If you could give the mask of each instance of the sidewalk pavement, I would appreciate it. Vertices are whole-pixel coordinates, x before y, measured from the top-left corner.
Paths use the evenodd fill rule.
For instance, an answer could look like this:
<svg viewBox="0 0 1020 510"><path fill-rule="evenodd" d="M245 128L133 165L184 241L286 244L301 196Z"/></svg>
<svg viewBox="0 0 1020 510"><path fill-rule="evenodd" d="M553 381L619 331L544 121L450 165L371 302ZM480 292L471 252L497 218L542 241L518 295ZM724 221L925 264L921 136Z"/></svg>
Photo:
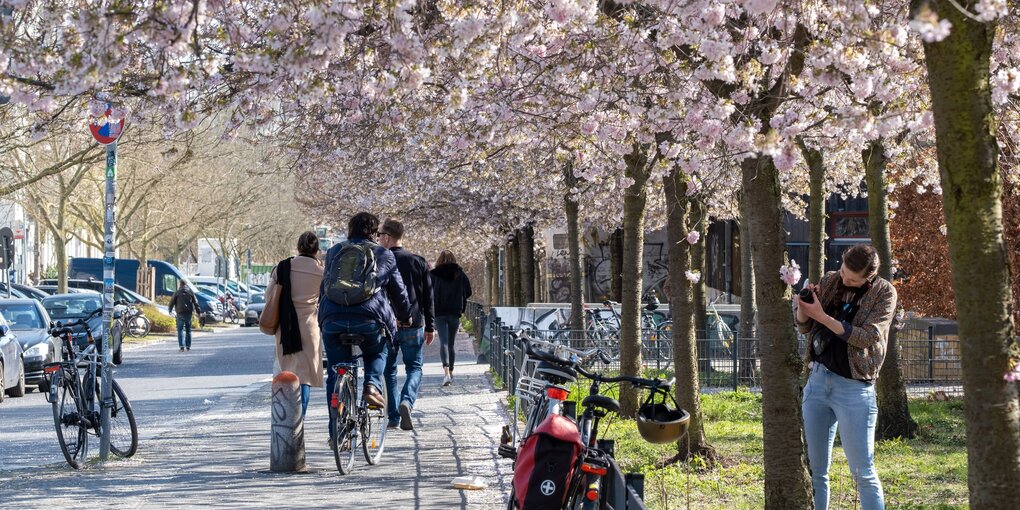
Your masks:
<svg viewBox="0 0 1020 510"><path fill-rule="evenodd" d="M0 509L108 507L123 508L245 507L396 509L486 509L505 508L511 477L510 462L497 456L496 451L505 416L500 394L493 389L487 376L488 365L476 365L469 336L458 337L458 362L453 386L441 387L443 374L438 355L438 341L426 348L426 364L419 399L413 413L414 431L388 430L384 455L378 466L369 466L360 455L356 457L354 472L340 477L326 442L328 436L324 390L314 388L305 425L306 457L309 473L269 473L270 425L270 377L235 396L223 398L216 407L189 419L184 427L140 443L138 455L131 459L110 461L105 466L75 471L60 463L41 469L0 472ZM478 475L489 485L487 489L475 491L453 489L450 481L460 475Z"/></svg>

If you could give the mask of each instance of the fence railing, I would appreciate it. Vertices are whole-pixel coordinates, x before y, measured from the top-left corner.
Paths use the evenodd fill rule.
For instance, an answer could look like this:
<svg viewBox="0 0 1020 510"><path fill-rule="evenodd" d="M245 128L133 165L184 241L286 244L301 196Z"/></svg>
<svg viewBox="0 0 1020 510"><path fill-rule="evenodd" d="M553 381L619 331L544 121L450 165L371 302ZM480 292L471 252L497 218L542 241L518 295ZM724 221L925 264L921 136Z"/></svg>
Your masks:
<svg viewBox="0 0 1020 510"><path fill-rule="evenodd" d="M963 391L960 365L958 336L938 335L933 328L907 326L897 332L901 368L909 397L924 397L938 390L949 396L962 396ZM700 386L703 391L735 390L742 388L757 392L761 385L760 342L758 338L745 338L712 330L696 334L697 366ZM485 356L503 380L516 382L518 374L511 374L512 366L507 366L505 357L494 353L505 353L509 341L503 337L516 327L503 323L499 317L489 316L482 305L470 302L468 312L477 326L474 332ZM675 372L671 332L660 329L643 329L642 334L642 361L645 372L669 375ZM525 326L529 333L536 338L560 342L582 349L602 346L616 355L619 351L619 333L612 331L581 331L558 329L535 329ZM619 368L618 356L614 356L614 361L607 369ZM806 343L801 339L801 354L805 353ZM516 352L512 359L521 360L522 353Z"/></svg>

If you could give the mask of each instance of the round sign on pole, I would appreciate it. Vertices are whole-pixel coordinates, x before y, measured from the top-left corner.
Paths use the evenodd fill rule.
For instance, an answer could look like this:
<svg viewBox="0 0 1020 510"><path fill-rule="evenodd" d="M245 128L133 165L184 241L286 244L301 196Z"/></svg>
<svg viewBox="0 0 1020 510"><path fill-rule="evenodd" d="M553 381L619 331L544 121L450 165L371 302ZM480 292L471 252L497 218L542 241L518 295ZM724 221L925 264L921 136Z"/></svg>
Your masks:
<svg viewBox="0 0 1020 510"><path fill-rule="evenodd" d="M107 103L105 111L100 115L90 115L90 119L89 128L95 140L102 145L108 145L114 143L123 132L125 121L124 117L115 120L113 117L113 110L111 105Z"/></svg>

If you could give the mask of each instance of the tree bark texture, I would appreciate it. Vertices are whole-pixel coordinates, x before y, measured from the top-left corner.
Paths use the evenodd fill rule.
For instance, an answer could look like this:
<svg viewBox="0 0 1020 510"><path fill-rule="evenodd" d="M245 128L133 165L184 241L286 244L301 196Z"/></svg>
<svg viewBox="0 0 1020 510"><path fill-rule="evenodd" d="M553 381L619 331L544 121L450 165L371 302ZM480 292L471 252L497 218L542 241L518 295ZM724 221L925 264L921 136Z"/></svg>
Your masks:
<svg viewBox="0 0 1020 510"><path fill-rule="evenodd" d="M800 399L800 376L803 366L794 329L790 288L779 278L778 269L787 262L784 257L786 239L778 173L770 157L760 156L742 161L742 189L747 202L749 237L755 275L756 301L760 303L758 324L761 342L765 486L765 507L770 510L812 508L812 490L806 462Z"/></svg>
<svg viewBox="0 0 1020 510"><path fill-rule="evenodd" d="M893 326L888 333L887 352L876 383L876 391L878 414L875 436L876 440L898 438L913 438L916 434L918 426L910 415L906 390L900 360L900 347L897 340L897 329ZM873 247L877 250L880 260L879 276L891 282L893 278L892 263L892 247L890 242L886 176L885 172L887 160L884 154L884 146L881 140L871 141L862 153L862 157L865 168L868 193L869 227Z"/></svg>
<svg viewBox="0 0 1020 510"><path fill-rule="evenodd" d="M515 230L508 246L508 250L509 270L507 271L509 279L508 286L510 301L510 306L522 306L521 285L520 242L520 232Z"/></svg>
<svg viewBox="0 0 1020 510"><path fill-rule="evenodd" d="M610 235L610 244L611 294L608 299L617 302L622 302L622 265L624 246L624 233L622 228L618 228Z"/></svg>
<svg viewBox="0 0 1020 510"><path fill-rule="evenodd" d="M527 226L519 231L520 245L521 286L522 302L522 307L535 302L535 282L536 272L535 261L534 228L530 223Z"/></svg>
<svg viewBox="0 0 1020 510"><path fill-rule="evenodd" d="M667 212L667 229L669 280L671 291L670 310L673 323L672 328L673 358L676 380L676 397L679 405L691 414L688 432L679 442L679 458L686 459L693 455L712 461L715 457L714 449L709 444L704 432L703 417L700 406L700 388L697 368L697 355L692 286L684 274L691 268L691 246L686 240L690 202L686 198L687 187L686 176L675 166L670 175L664 178L664 189Z"/></svg>
<svg viewBox="0 0 1020 510"><path fill-rule="evenodd" d="M973 509L1014 508L1020 499L1020 406L1017 383L1003 380L1009 368L1010 352L1015 342L1010 310L1011 296L1009 273L1004 243L1001 197L1003 186L997 162L998 152L990 93L990 56L996 28L991 24L979 23L965 17L946 0L930 1L915 0L911 7L922 10L930 7L953 24L950 35L942 41L924 45L936 134L936 141L957 310L964 389L967 403L965 412L968 453L969 502ZM962 3L973 12L973 0Z"/></svg>
<svg viewBox="0 0 1020 510"><path fill-rule="evenodd" d="M809 167L809 257L808 278L811 283L818 283L824 274L825 254L825 201L824 180L825 172L823 155L821 151L811 148L800 142L801 151Z"/></svg>
<svg viewBox="0 0 1020 510"><path fill-rule="evenodd" d="M583 308L584 300L582 278L582 265L580 251L580 241L579 208L575 198L568 193L564 197L567 224L568 244L568 252L570 268L570 297L571 303L570 328L580 334L585 328ZM577 182L569 168L567 172L569 183Z"/></svg>
<svg viewBox="0 0 1020 510"><path fill-rule="evenodd" d="M758 347L755 328L756 320L755 282L752 264L752 251L750 245L750 229L748 223L749 213L746 206L746 201L741 193L740 205L739 244L741 257L741 287L742 291L740 305L740 328L739 332L740 352L739 377L746 381L758 382L756 375L757 369Z"/></svg>
<svg viewBox="0 0 1020 510"><path fill-rule="evenodd" d="M690 216L688 226L689 230L697 230L701 235L699 242L690 247L691 257L691 267L701 275L698 282L691 284L692 290L692 303L694 316L696 336L700 340L700 344L695 343L703 356L698 366L699 371L704 374L706 378L711 376L711 365L710 354L712 347L709 343L709 336L707 320L707 308L706 283L708 275L706 269L705 247L708 241L707 236L707 227L708 223L707 208L703 198L697 196L689 199Z"/></svg>
<svg viewBox="0 0 1020 510"><path fill-rule="evenodd" d="M624 233L622 268L622 285L620 341L620 358L622 375L640 376L642 368L642 343L640 326L644 235L644 221L646 212L647 192L646 184L648 179L647 156L644 148L635 143L631 154L625 157L626 165L626 175L635 182L625 189L623 229ZM635 416L639 404L637 391L631 385L621 385L620 392L621 416L631 418Z"/></svg>

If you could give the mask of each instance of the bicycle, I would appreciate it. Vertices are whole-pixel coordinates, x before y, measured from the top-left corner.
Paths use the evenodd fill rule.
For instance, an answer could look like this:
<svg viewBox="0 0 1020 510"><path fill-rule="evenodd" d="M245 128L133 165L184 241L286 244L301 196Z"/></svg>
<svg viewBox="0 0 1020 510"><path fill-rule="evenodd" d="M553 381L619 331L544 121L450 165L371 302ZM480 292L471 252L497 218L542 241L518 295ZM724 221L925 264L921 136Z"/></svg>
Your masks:
<svg viewBox="0 0 1020 510"><path fill-rule="evenodd" d="M336 419L333 423L333 439L331 446L339 473L344 476L352 471L355 452L360 441L365 460L370 465L376 465L380 460L384 449L388 418L386 406L375 406L367 403L358 381L358 360L364 357L358 354L349 362L336 363L331 369L338 375L331 399L331 413L335 413ZM341 334L339 338L340 345L359 346L365 340L363 336L356 334ZM379 389L383 402L386 402L386 389L384 383Z"/></svg>
<svg viewBox="0 0 1020 510"><path fill-rule="evenodd" d="M102 352L98 350L88 320L102 313L101 308L85 317L64 323L57 322L50 325L49 334L62 339L61 361L44 366L44 374L49 380L49 390L45 398L51 404L58 441L65 459L72 468L80 469L88 455L88 435L102 436L101 408L110 407L110 451L119 457L131 457L136 453L138 445L138 434L136 421L128 399L116 380L111 380L112 393L109 399L103 398L100 372L103 366ZM76 354L73 328L80 325L84 331L87 346Z"/></svg>
<svg viewBox="0 0 1020 510"><path fill-rule="evenodd" d="M137 306L133 305L126 305L126 310L123 316L123 320L125 324L127 333L132 337L139 338L148 335L151 329L151 322Z"/></svg>
<svg viewBox="0 0 1020 510"><path fill-rule="evenodd" d="M533 346L542 344L525 338L525 350L528 356L591 380L589 394L582 402L584 411L577 423L583 448L576 462L568 484L564 508L572 510L594 510L606 504L605 495L601 489L602 477L606 476L611 463L609 455L597 447L599 421L610 413L619 413L619 402L615 399L601 394L601 384L628 383L650 392L640 409L637 419L639 432L646 441L660 444L677 441L686 433L690 415L678 407L670 391L676 379L667 381L626 376L608 377L596 372L588 372L577 358L566 359L555 353L547 353L535 350ZM516 510L515 491L512 488L508 510ZM667 398L673 401L673 410L667 404ZM663 400L661 404L654 402L660 395ZM504 453L502 446L500 454Z"/></svg>

